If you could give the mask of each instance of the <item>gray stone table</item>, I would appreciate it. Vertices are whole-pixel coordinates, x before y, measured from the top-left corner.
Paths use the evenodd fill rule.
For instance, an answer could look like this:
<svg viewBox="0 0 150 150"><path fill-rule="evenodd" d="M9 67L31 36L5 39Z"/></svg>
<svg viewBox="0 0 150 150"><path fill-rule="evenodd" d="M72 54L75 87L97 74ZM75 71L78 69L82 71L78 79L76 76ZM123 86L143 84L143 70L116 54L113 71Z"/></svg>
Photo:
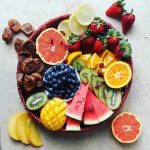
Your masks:
<svg viewBox="0 0 150 150"><path fill-rule="evenodd" d="M125 7L129 9L134 8L134 12L136 16L136 21L132 29L126 36L132 44L133 51L134 69L134 77L132 87L128 99L126 103L121 111L130 111L138 115L142 123L143 127L142 134L140 138L136 143L127 145L123 145L117 142L113 137L110 128L110 124L101 126L94 130L88 132L76 133L54 133L48 132L42 127L40 127L41 134L44 142L44 146L38 149L43 150L111 150L150 150L150 65L150 20L150 0L126 0L127 5ZM36 29L43 23L49 19L63 14L71 13L75 6L82 2L87 2L93 6L96 11L96 15L101 17L111 23L121 32L121 26L120 22L110 18L106 17L104 12L110 5L115 0L0 0L0 36L3 29L7 24L8 19L12 18L16 18L22 23L31 22ZM16 53L12 45L7 45L0 39L0 118L1 134L0 132L1 140L1 150L32 150L37 149L30 146L26 146L20 143L15 142L8 137L7 132L7 125L8 117L17 112L24 110L19 98L17 91L15 76L16 70L17 60ZM14 39L18 36L23 38L23 34L18 34L20 35L16 35Z"/></svg>

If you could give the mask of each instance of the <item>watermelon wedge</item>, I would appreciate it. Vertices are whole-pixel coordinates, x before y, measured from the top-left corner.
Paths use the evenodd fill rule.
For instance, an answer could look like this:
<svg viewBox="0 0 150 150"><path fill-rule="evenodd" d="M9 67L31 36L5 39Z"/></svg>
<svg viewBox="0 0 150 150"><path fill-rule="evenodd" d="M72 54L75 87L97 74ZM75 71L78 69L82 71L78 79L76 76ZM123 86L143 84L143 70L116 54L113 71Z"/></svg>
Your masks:
<svg viewBox="0 0 150 150"><path fill-rule="evenodd" d="M85 126L86 125L92 125L100 123L99 122L97 115L94 109L93 105L91 101L92 101L91 97L88 96L90 91L88 91L86 101L85 103L84 114L83 118Z"/></svg>
<svg viewBox="0 0 150 150"><path fill-rule="evenodd" d="M102 101L103 100L98 99L91 91L88 91L87 98L91 100L95 113L96 111L97 118L99 122L102 122L110 117L113 113L113 111L108 108ZM92 118L91 118L91 122L92 120L95 121L95 117L94 119ZM92 116L88 116L90 117Z"/></svg>
<svg viewBox="0 0 150 150"><path fill-rule="evenodd" d="M74 119L68 117L67 120L66 130L69 131L80 131L81 130L80 126L80 122Z"/></svg>
<svg viewBox="0 0 150 150"><path fill-rule="evenodd" d="M78 90L73 99L72 102L69 107L66 113L67 116L74 119L81 121L82 119L82 115L83 117L85 103L87 92L88 92L89 84L86 85L82 83L79 90Z"/></svg>

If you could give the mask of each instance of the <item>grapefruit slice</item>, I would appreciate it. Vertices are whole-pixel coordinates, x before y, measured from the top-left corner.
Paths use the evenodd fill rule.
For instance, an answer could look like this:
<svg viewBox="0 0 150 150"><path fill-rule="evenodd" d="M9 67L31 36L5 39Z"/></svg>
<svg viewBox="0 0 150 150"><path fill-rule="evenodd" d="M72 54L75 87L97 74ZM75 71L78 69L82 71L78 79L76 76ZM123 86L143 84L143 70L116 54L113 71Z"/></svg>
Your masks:
<svg viewBox="0 0 150 150"><path fill-rule="evenodd" d="M53 28L48 28L50 29L47 29L42 32L41 32L36 41L36 47L37 53L44 63L51 65L55 65L59 63L62 63L66 58L68 53L67 44L62 33L57 30Z"/></svg>
<svg viewBox="0 0 150 150"><path fill-rule="evenodd" d="M87 96L85 104L84 113L84 118L83 116L84 124L87 125L92 125L100 123L99 122L99 120L98 119L95 111L93 105L91 101L93 100L88 96L90 93L89 92L91 91L88 91Z"/></svg>
<svg viewBox="0 0 150 150"><path fill-rule="evenodd" d="M136 141L139 137L141 133L141 124L138 118L133 114L128 112L123 112L125 113L122 113L115 118L112 123L112 132L114 136L119 142L124 143L132 143Z"/></svg>
<svg viewBox="0 0 150 150"><path fill-rule="evenodd" d="M80 122L71 118L68 117L67 120L66 130L69 131L80 131L81 130L80 126Z"/></svg>
<svg viewBox="0 0 150 150"><path fill-rule="evenodd" d="M67 116L74 119L81 121L82 119L82 115L83 117L85 103L87 92L88 92L89 84L85 86L84 84L81 84L81 86L79 90L77 92L72 101L72 102L69 107L66 113Z"/></svg>
<svg viewBox="0 0 150 150"><path fill-rule="evenodd" d="M103 100L98 99L91 91L88 91L87 97L90 99L91 99L92 104L97 116L99 122L102 122L109 118L113 113L113 111L108 108L102 101Z"/></svg>

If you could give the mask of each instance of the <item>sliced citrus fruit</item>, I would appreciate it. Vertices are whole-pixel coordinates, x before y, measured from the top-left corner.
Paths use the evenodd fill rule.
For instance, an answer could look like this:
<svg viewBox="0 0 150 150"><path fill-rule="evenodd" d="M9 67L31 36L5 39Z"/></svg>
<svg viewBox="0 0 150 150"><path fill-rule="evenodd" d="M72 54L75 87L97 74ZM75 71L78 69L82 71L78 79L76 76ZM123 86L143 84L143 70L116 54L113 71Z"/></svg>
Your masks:
<svg viewBox="0 0 150 150"><path fill-rule="evenodd" d="M80 24L84 26L89 25L91 24L94 19L95 15L95 11L94 10L89 4L83 3L79 5L76 11L76 16L77 20Z"/></svg>
<svg viewBox="0 0 150 150"><path fill-rule="evenodd" d="M67 58L67 64L71 64L73 60L74 60L79 57L82 53L81 51L77 52L74 52L69 54Z"/></svg>
<svg viewBox="0 0 150 150"><path fill-rule="evenodd" d="M111 126L112 128L112 132L114 136L119 142L124 143L132 143L136 141L139 137L141 133L141 124L138 118L133 114L128 112L123 112L125 113L122 113L116 117L113 121Z"/></svg>
<svg viewBox="0 0 150 150"><path fill-rule="evenodd" d="M70 29L73 34L77 35L81 35L87 28L87 26L84 26L80 25L76 19L76 15L74 14L72 14L69 18L69 23L68 24Z"/></svg>
<svg viewBox="0 0 150 150"><path fill-rule="evenodd" d="M53 28L48 28L50 29L47 29L42 32L41 32L36 41L36 47L37 53L42 60L42 61L46 63L46 64L53 65L60 63L62 63L66 58L68 53L67 44L62 33L59 31Z"/></svg>
<svg viewBox="0 0 150 150"><path fill-rule="evenodd" d="M117 59L114 54L109 51L105 54L105 55L103 59L104 66L107 66L111 63L115 61L117 61Z"/></svg>
<svg viewBox="0 0 150 150"><path fill-rule="evenodd" d="M119 61L118 61L111 63L106 69L104 75L104 79L107 85L112 88L121 88L128 84L131 79L132 75L132 72L130 67L129 64L125 63L127 62Z"/></svg>
<svg viewBox="0 0 150 150"><path fill-rule="evenodd" d="M69 23L68 19L61 21L58 26L58 30L61 31L63 31L65 34L65 39L68 40L70 35L71 35L71 33L68 23Z"/></svg>
<svg viewBox="0 0 150 150"><path fill-rule="evenodd" d="M102 64L102 58L101 58L95 53L94 53L91 58L91 69L93 69L97 68L97 67L101 62Z"/></svg>
<svg viewBox="0 0 150 150"><path fill-rule="evenodd" d="M81 60L86 64L89 69L91 66L91 62L90 64L91 60L91 54L86 54L82 55L78 58Z"/></svg>

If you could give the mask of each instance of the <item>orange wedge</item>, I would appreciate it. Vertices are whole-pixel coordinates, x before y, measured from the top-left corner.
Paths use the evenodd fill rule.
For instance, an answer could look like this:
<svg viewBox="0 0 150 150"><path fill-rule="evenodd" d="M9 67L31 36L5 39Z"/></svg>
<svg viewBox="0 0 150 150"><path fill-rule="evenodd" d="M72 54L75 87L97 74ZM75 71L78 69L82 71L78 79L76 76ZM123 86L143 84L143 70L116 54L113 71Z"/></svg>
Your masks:
<svg viewBox="0 0 150 150"><path fill-rule="evenodd" d="M125 63L127 62L119 61L118 61L111 63L106 69L104 75L104 79L106 83L109 87L117 89L117 88L121 88L127 85L131 79L132 75L132 71L129 65L130 64Z"/></svg>
<svg viewBox="0 0 150 150"><path fill-rule="evenodd" d="M98 65L103 62L102 59L103 58L101 58L95 53L94 53L91 58L91 69L93 69L97 68Z"/></svg>

